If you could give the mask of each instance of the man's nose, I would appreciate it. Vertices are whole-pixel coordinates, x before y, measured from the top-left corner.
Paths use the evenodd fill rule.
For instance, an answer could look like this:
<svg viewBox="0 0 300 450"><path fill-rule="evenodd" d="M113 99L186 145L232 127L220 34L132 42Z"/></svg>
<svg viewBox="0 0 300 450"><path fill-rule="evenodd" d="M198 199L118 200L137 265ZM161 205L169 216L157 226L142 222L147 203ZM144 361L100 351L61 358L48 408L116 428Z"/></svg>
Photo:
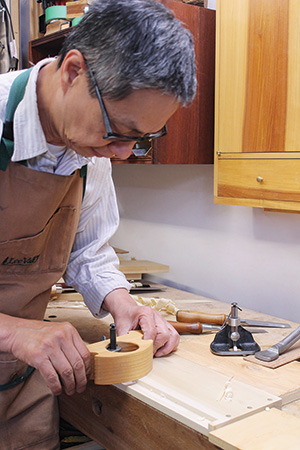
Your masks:
<svg viewBox="0 0 300 450"><path fill-rule="evenodd" d="M113 142L109 144L110 149L114 155L120 159L127 159L130 155L133 147L135 143L134 141L127 142L123 142L122 141L118 142Z"/></svg>

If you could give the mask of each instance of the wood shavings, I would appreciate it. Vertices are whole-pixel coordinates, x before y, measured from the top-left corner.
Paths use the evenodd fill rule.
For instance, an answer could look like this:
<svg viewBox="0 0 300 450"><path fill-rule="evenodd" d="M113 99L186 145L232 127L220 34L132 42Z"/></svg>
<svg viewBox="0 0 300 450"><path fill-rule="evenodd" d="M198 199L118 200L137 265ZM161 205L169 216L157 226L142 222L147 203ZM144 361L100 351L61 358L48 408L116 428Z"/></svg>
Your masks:
<svg viewBox="0 0 300 450"><path fill-rule="evenodd" d="M225 384L224 389L219 399L219 401L223 400L228 401L232 401L233 397L233 390L231 384L231 380L233 379L233 375L229 380L227 380Z"/></svg>
<svg viewBox="0 0 300 450"><path fill-rule="evenodd" d="M146 306L148 306L154 309L159 311L164 310L168 313L176 316L176 312L179 310L176 306L173 300L164 298L158 298L152 297L148 298L135 295L131 295L132 298L139 304Z"/></svg>

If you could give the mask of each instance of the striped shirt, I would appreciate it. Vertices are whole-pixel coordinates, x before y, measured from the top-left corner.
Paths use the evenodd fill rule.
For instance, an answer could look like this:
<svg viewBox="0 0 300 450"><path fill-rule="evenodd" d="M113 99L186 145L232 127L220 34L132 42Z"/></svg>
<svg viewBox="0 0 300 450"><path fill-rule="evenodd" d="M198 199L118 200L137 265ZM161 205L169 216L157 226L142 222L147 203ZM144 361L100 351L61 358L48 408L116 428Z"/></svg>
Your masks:
<svg viewBox="0 0 300 450"><path fill-rule="evenodd" d="M82 203L79 223L64 279L68 285L72 286L83 295L84 301L94 316L101 317L100 311L103 300L108 293L117 288L130 289L130 285L126 280L123 274L118 270L119 262L114 250L108 244L109 240L116 231L119 224L119 216L115 192L111 174L111 161L107 158L88 158L78 154L70 148L54 146L47 143L39 120L36 91L36 83L39 69L54 59L47 59L38 63L31 72L23 100L19 104L14 115L14 152L12 162L27 160L28 165L31 169L63 175L70 175L76 170L87 164L87 181L85 195ZM2 132L7 100L12 82L19 72L11 72L0 75L0 136Z"/></svg>

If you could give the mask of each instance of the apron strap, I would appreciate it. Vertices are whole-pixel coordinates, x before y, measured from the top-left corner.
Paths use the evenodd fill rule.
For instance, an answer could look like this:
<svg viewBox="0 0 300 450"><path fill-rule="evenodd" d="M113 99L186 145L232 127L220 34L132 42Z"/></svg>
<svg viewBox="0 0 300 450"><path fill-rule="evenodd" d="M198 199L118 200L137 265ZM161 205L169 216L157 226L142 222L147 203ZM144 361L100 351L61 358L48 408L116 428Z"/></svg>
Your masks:
<svg viewBox="0 0 300 450"><path fill-rule="evenodd" d="M80 172L80 177L83 178L83 187L82 200L83 200L85 193L86 187L87 171L87 165L83 165L85 166L81 167Z"/></svg>
<svg viewBox="0 0 300 450"><path fill-rule="evenodd" d="M5 384L0 385L0 391L3 391L12 388L21 383L25 381L31 374L35 369L34 367L30 366L29 365L25 373L19 377L12 381Z"/></svg>
<svg viewBox="0 0 300 450"><path fill-rule="evenodd" d="M23 98L30 73L31 73L32 68L21 72L15 79L12 85L10 90L7 104L6 111L5 121L3 127L3 132L0 147L0 170L5 171L10 160L12 156L14 148L13 135L13 120L16 108Z"/></svg>
<svg viewBox="0 0 300 450"><path fill-rule="evenodd" d="M0 170L5 171L10 160L13 154L14 148L13 123L14 116L16 109L18 105L24 97L26 87L32 67L22 72L17 76L12 84L9 94L6 110L5 123L4 121L2 136L0 146ZM83 179L83 191L82 200L84 197L86 185L87 169L86 165L80 169L80 175ZM27 161L20 161L19 163L26 166L27 165Z"/></svg>

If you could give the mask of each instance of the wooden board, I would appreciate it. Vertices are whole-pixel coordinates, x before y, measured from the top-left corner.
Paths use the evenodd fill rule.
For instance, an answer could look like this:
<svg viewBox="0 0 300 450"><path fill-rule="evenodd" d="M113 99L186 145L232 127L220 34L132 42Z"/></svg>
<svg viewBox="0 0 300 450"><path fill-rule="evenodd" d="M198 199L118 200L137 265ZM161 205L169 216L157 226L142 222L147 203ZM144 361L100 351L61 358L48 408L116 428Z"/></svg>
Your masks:
<svg viewBox="0 0 300 450"><path fill-rule="evenodd" d="M300 419L284 412L272 408L271 410L263 411L233 424L228 425L221 429L214 431L209 434L209 441L225 450L281 450L285 449L290 450L299 450L300 446Z"/></svg>
<svg viewBox="0 0 300 450"><path fill-rule="evenodd" d="M130 260L121 260L119 268L121 272L123 272L127 277L127 275L132 277L134 274L155 273L164 273L169 271L169 266L162 264L146 260L137 260L134 259Z"/></svg>
<svg viewBox="0 0 300 450"><path fill-rule="evenodd" d="M268 362L263 361L258 359L253 355L251 355L245 358L246 361L250 362L267 367L273 369L275 369L291 362L299 359L300 357L300 342L294 344L292 348L287 351L283 354L279 356L276 360ZM261 349L264 350L266 349Z"/></svg>
<svg viewBox="0 0 300 450"><path fill-rule="evenodd" d="M66 17L67 19L71 19L76 17L80 17L83 16L84 12L84 8L88 5L88 0L80 0L76 1L68 1L66 4L67 12Z"/></svg>
<svg viewBox="0 0 300 450"><path fill-rule="evenodd" d="M300 152L299 128L294 118L299 114L300 95L299 70L300 65L299 4L297 0L283 0L275 2L271 0L246 0L239 2L232 0L217 0L217 46L216 71L217 75L216 90L216 149L225 152L276 152L285 151Z"/></svg>
<svg viewBox="0 0 300 450"><path fill-rule="evenodd" d="M264 391L237 381L234 377L228 377L209 368L183 359L175 354L169 355L169 357L154 359L152 371L132 385L116 385L122 390L145 402L149 405L170 416L191 428L196 430L207 436L209 431L242 418L271 406L281 406L281 399Z"/></svg>
<svg viewBox="0 0 300 450"><path fill-rule="evenodd" d="M266 391L281 398L284 405L300 398L300 390L299 377L300 363L296 361L278 368L273 371L261 365L254 364L247 361L242 357L238 356L219 356L212 354L209 347L215 335L211 334L203 334L198 336L181 336L181 343L177 352L179 356L189 361L193 361L208 367L229 377L233 375L235 379L252 386ZM267 334L257 334L254 339L260 343L269 338Z"/></svg>

